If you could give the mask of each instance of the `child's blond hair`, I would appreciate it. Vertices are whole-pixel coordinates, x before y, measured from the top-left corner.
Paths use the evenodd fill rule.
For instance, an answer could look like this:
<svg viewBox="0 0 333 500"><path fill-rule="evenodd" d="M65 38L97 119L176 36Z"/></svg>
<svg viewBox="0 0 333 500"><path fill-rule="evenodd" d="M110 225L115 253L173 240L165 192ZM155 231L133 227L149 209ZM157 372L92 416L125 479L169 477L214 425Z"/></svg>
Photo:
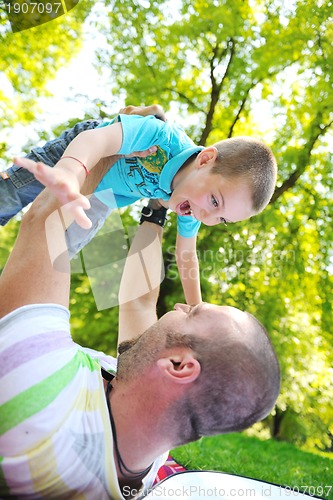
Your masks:
<svg viewBox="0 0 333 500"><path fill-rule="evenodd" d="M212 169L212 173L217 174L222 174L224 178L233 179L240 178L249 183L252 193L253 210L257 213L263 210L270 200L275 188L277 172L277 167L275 158L271 150L262 142L253 138L244 136L240 136L220 141L213 146L218 150L218 155L215 164Z"/></svg>

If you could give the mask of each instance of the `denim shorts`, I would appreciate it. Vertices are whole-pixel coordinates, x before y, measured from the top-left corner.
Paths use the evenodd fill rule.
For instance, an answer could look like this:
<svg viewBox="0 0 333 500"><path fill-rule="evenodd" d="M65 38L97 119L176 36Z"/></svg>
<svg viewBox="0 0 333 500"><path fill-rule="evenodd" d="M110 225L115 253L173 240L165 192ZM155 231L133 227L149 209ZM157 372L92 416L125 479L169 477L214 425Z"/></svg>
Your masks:
<svg viewBox="0 0 333 500"><path fill-rule="evenodd" d="M30 172L23 168L13 165L4 172L0 173L0 225L4 225L14 216L35 199L44 187ZM90 120L77 123L73 128L62 133L59 138L49 141L42 147L33 148L26 157L35 161L40 161L52 167L58 162L68 145L77 135L83 131L96 128L100 123L95 120ZM106 218L111 212L110 208L105 205L93 195L90 197L91 208L87 213L92 222L92 227L88 230L84 230L74 222L67 230L67 238L70 254L74 255L85 245L90 241L103 224Z"/></svg>

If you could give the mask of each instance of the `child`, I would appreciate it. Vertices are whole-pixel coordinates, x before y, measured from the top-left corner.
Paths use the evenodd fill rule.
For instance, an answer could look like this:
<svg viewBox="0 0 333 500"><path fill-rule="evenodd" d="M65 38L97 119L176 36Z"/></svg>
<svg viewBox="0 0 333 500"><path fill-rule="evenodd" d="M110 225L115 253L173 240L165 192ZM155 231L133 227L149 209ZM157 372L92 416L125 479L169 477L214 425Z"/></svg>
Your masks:
<svg viewBox="0 0 333 500"><path fill-rule="evenodd" d="M144 151L155 145L158 151L146 157L120 158L103 178L94 194L94 201L103 207L104 212L99 219L104 221L109 212L116 206L126 206L142 198L160 199L161 205L176 212L178 216L178 232L176 246L176 258L187 303L194 304L201 302L198 265L196 253L196 235L201 222L210 226L222 223L235 222L246 219L259 212L266 206L272 196L276 179L276 163L273 154L262 142L246 137L227 139L207 148L196 146L181 128L157 119L153 116L119 115L116 123L106 124L79 134L68 146L54 170L45 166L40 167L42 182L47 185L59 184L66 187L65 197L69 200L80 196L77 176L85 175L103 158L115 155L127 155L134 151ZM89 219L83 212L75 215L77 221L83 228L90 225ZM32 163L16 160L17 165L29 168ZM39 174L34 165L31 169L38 180ZM153 213L151 221L159 223L160 217L155 218Z"/></svg>

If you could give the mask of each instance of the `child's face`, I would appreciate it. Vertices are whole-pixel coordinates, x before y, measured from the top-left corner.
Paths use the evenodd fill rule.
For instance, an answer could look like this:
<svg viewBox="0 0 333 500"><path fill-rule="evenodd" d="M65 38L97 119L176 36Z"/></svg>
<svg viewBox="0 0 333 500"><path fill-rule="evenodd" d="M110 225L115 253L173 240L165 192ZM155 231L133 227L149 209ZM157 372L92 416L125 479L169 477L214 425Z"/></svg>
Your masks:
<svg viewBox="0 0 333 500"><path fill-rule="evenodd" d="M211 226L227 222L235 222L244 220L254 215L250 190L246 184L237 179L224 179L222 174L211 174L211 168L214 162L208 161L201 164L199 158L191 170L176 183L169 201L169 208L174 211L179 215L191 215L207 226Z"/></svg>

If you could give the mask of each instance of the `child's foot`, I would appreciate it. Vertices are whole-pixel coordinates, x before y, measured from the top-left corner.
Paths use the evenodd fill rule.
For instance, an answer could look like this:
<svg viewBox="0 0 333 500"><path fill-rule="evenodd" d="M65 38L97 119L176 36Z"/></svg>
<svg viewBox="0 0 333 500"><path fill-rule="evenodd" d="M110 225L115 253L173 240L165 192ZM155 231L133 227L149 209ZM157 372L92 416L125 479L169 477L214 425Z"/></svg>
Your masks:
<svg viewBox="0 0 333 500"><path fill-rule="evenodd" d="M80 187L79 182L75 174L68 169L54 168L48 166L41 162L38 163L26 158L15 158L14 161L15 164L28 170L45 186L55 195L62 205L68 205L68 210L79 225L84 228L88 228L91 227L91 222L84 211L90 208L90 204L88 199L80 193Z"/></svg>

